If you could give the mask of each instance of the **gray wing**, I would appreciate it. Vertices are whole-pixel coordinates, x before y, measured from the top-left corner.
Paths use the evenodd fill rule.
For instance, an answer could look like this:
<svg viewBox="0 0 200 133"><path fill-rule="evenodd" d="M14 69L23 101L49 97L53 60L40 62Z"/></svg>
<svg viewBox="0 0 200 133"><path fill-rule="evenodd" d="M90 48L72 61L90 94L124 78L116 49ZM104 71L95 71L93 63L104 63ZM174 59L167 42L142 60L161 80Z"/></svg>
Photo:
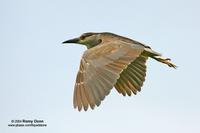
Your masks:
<svg viewBox="0 0 200 133"><path fill-rule="evenodd" d="M79 112L83 107L85 111L86 110L87 110L89 106L93 109L95 106L99 106L101 102L110 91L117 82L123 72L131 62L136 61L137 61L138 56L139 58L144 49L144 47L138 46L133 45L126 42L121 42L117 41L117 42L108 43L100 45L97 46L90 49L85 52L81 60L80 67L79 71L77 75L75 87L74 92L74 108L78 107Z"/></svg>

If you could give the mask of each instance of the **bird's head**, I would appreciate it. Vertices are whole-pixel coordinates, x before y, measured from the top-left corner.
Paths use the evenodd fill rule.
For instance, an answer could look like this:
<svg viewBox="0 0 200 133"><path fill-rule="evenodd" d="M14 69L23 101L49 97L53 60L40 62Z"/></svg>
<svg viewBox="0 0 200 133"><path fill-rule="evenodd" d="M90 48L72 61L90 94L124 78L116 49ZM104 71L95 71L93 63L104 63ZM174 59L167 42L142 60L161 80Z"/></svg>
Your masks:
<svg viewBox="0 0 200 133"><path fill-rule="evenodd" d="M93 47L96 46L102 42L102 33L97 33L87 32L89 33L85 33L80 36L80 37L68 40L63 42L64 43L75 43L83 45L85 45L88 49Z"/></svg>

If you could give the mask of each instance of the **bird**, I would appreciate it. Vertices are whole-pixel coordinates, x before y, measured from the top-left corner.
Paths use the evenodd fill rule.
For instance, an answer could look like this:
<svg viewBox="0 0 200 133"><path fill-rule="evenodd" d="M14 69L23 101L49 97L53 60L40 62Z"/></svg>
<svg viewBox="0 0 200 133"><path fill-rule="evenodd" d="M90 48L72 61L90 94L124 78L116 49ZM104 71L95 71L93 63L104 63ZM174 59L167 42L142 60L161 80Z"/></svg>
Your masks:
<svg viewBox="0 0 200 133"><path fill-rule="evenodd" d="M89 107L93 109L101 104L101 103L114 87L120 94L124 96L129 95L136 94L141 91L141 87L142 87L145 80L146 72L146 62L149 57L157 61L167 65L172 68L176 68L177 66L171 62L170 58L165 58L159 53L151 49L151 47L132 39L112 33L108 32L88 32L84 33L79 37L62 42L65 43L74 43L86 46L87 49L82 56L78 73L77 74L75 86L74 88L73 103L74 108L78 108L78 112L82 110L87 111Z"/></svg>

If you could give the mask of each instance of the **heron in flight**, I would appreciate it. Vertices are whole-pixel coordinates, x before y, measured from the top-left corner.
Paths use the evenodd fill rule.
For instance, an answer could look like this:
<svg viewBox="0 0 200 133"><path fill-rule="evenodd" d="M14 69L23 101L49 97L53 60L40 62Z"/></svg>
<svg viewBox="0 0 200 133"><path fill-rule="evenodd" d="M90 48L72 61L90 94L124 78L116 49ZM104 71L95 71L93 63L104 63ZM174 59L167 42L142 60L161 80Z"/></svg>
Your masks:
<svg viewBox="0 0 200 133"><path fill-rule="evenodd" d="M109 32L97 33L90 32L88 33L83 33L80 37L68 40L62 43L75 43L87 46L87 48L82 57L80 62L80 66L79 70L77 74L74 92L73 102L74 108L78 108L80 112L82 108L86 111L89 106L92 110L96 106L100 105L102 100L108 95L113 87L121 94L124 96L131 96L132 93L135 94L140 91L146 76L146 61L149 57L154 59L173 68L177 66L170 62L170 58L163 58L160 53L156 52L146 45L137 41L118 35Z"/></svg>

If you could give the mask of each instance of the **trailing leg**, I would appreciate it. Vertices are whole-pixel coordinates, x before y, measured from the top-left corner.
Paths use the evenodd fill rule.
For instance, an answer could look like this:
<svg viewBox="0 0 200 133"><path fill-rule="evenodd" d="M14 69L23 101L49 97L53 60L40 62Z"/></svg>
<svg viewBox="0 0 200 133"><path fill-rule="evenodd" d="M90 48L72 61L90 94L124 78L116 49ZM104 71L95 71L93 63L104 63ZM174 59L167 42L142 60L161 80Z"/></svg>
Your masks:
<svg viewBox="0 0 200 133"><path fill-rule="evenodd" d="M160 56L152 56L150 57L156 60L169 66L170 67L177 68L177 66L169 61L171 61L172 60L168 58L164 58Z"/></svg>

